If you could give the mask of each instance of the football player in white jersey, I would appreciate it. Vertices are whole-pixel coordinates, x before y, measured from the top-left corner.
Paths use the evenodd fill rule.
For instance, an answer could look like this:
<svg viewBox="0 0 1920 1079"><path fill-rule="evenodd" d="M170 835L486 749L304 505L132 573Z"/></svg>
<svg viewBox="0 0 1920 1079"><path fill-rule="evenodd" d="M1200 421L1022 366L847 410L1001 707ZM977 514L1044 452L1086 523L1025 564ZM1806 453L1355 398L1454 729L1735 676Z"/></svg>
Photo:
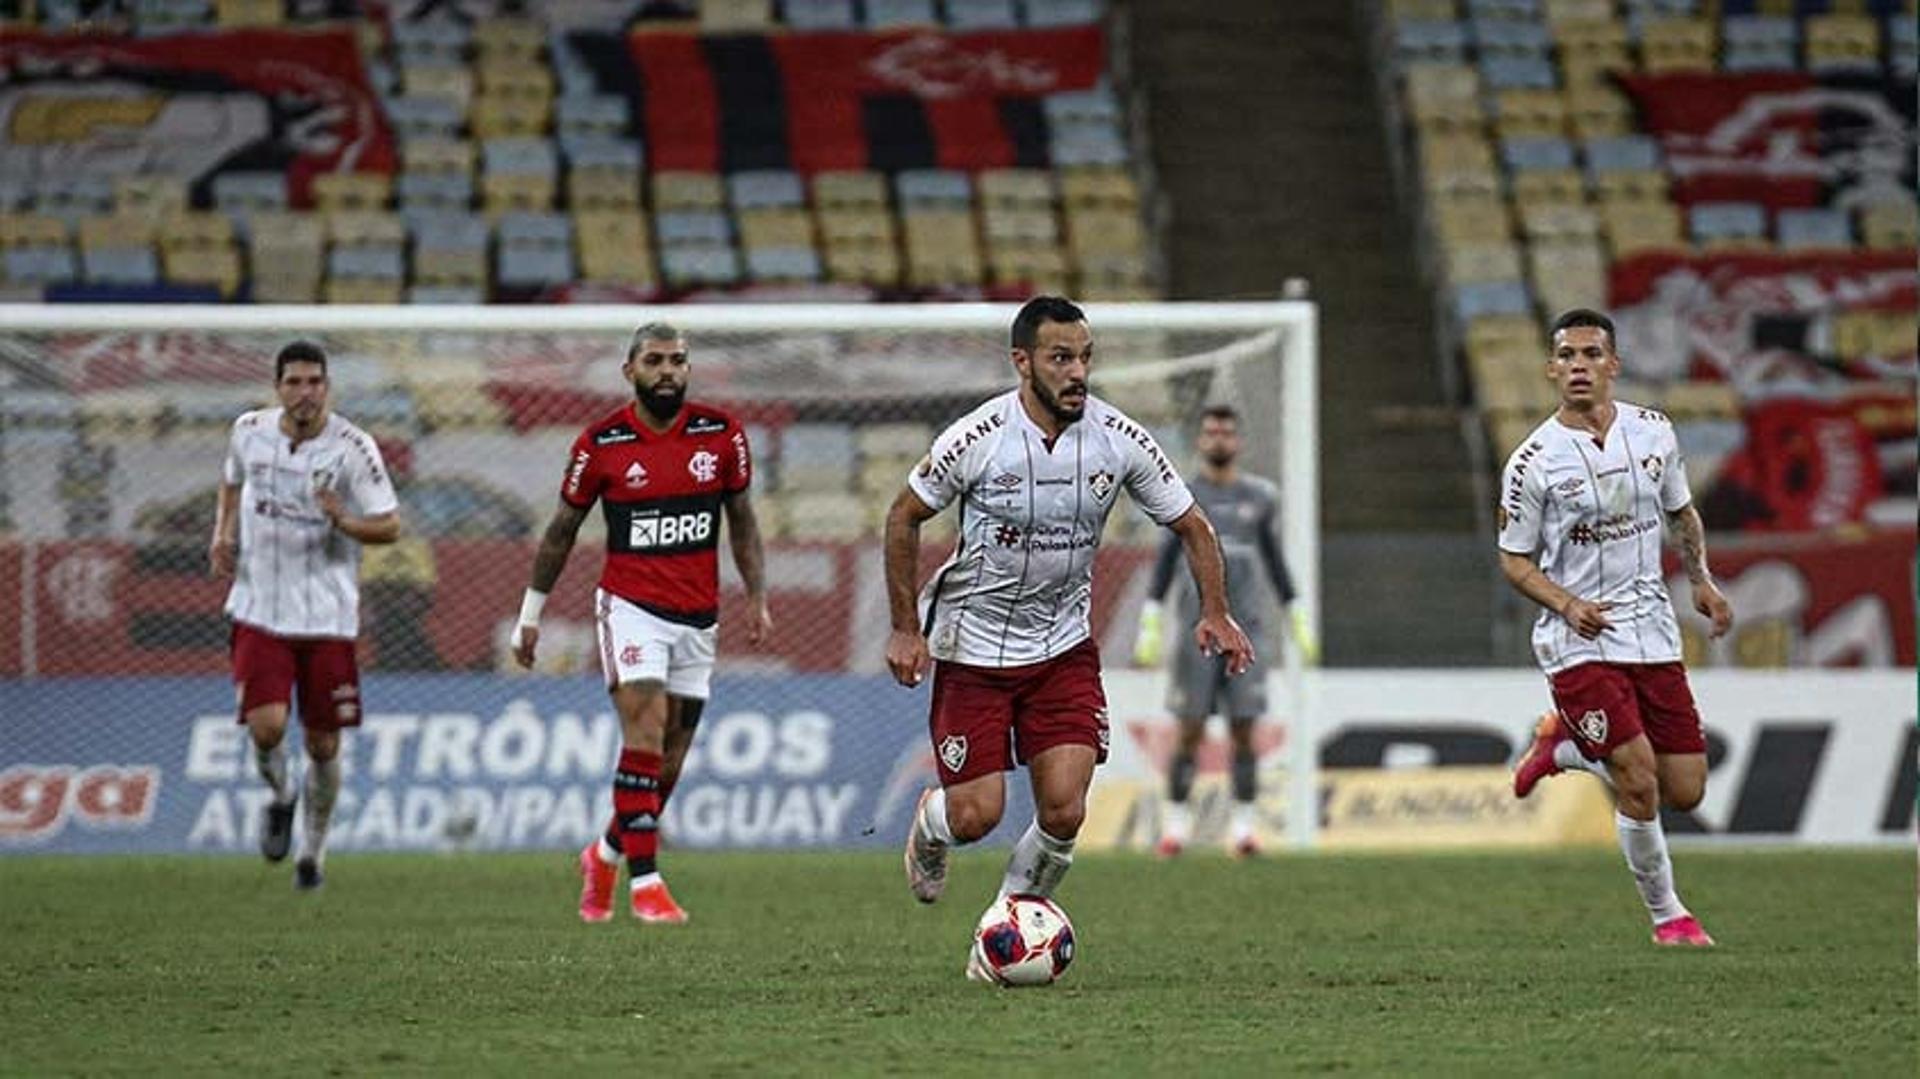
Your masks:
<svg viewBox="0 0 1920 1079"><path fill-rule="evenodd" d="M1094 342L1082 310L1064 299L1042 295L1024 305L1012 323L1010 356L1019 387L989 400L947 429L915 469L889 511L884 536L891 628L886 654L890 670L902 685L917 686L932 663L934 682L929 725L941 787L922 793L909 830L905 860L910 889L921 902L934 902L944 889L948 849L986 836L1001 820L1005 796L1003 772L1027 764L1037 813L1011 854L1000 892L1050 895L1069 867L1095 765L1106 757L1109 736L1097 648L1091 638L1091 570L1106 518L1123 487L1155 521L1180 534L1202 598L1194 639L1238 676L1253 660L1252 644L1228 611L1220 546L1209 521L1147 430L1087 391ZM921 523L956 501L963 506L956 549L915 601ZM983 977L970 957L968 976Z"/></svg>
<svg viewBox="0 0 1920 1079"><path fill-rule="evenodd" d="M1658 812L1662 804L1685 811L1701 802L1707 777L1706 744L1681 658L1680 633L1661 567L1662 525L1676 533L1696 610L1710 621L1713 637L1728 632L1734 615L1707 568L1703 525L1692 501L1674 431L1664 414L1613 399L1620 366L1612 320L1595 311L1574 308L1553 323L1545 372L1560 393L1560 407L1508 458L1497 512L1501 568L1512 586L1542 607L1532 635L1536 657L1549 679L1556 709L1542 718L1514 773L1514 794L1524 799L1542 777L1577 768L1600 777L1615 793L1618 838L1654 927L1653 940L1660 945L1709 946L1714 942L1680 900Z"/></svg>
<svg viewBox="0 0 1920 1079"><path fill-rule="evenodd" d="M234 424L223 471L208 559L215 575L235 578L225 608L232 624L230 645L240 722L249 727L258 768L273 793L262 826L261 851L270 863L283 860L290 850L296 801L304 800L304 835L295 878L296 887L309 891L322 885L327 833L340 782L339 730L360 724L361 708L354 648L358 630L359 546L390 543L399 537L401 525L395 493L373 438L329 409L326 354L315 343L293 342L276 356L276 391L281 407L245 412ZM291 704L296 698L308 761L302 793L290 783L284 740Z"/></svg>

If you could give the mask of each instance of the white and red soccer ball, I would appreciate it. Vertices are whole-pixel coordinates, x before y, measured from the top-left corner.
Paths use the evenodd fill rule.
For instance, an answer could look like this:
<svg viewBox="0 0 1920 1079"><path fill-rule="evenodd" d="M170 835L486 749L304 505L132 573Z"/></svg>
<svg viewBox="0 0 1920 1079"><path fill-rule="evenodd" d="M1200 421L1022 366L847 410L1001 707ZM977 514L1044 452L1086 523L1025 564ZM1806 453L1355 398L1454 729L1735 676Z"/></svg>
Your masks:
<svg viewBox="0 0 1920 1079"><path fill-rule="evenodd" d="M1064 973L1074 958L1075 940L1073 928L1064 910L1050 899L1035 895L1017 894L998 899L984 912L976 930L973 947L979 965L997 985L1009 987L1039 986L1052 983Z"/></svg>

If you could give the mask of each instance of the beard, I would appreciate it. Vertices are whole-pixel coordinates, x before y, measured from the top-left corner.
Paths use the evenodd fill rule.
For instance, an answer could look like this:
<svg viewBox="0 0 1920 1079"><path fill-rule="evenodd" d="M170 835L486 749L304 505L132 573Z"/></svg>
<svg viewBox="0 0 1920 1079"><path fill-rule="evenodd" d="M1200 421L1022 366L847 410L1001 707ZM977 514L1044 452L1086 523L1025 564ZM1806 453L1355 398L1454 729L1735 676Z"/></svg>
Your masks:
<svg viewBox="0 0 1920 1079"><path fill-rule="evenodd" d="M638 391L637 398L642 407L657 420L665 421L675 417L684 402L685 388L676 386L643 390Z"/></svg>
<svg viewBox="0 0 1920 1079"><path fill-rule="evenodd" d="M1236 453L1222 450L1214 450L1202 454L1206 463L1216 468L1223 468L1233 463L1236 458Z"/></svg>
<svg viewBox="0 0 1920 1079"><path fill-rule="evenodd" d="M1036 396L1044 407L1057 419L1066 422L1075 422L1082 418L1085 410L1085 396L1076 404L1067 404L1036 377L1032 382ZM1077 388L1083 395L1088 391L1084 385L1063 388Z"/></svg>

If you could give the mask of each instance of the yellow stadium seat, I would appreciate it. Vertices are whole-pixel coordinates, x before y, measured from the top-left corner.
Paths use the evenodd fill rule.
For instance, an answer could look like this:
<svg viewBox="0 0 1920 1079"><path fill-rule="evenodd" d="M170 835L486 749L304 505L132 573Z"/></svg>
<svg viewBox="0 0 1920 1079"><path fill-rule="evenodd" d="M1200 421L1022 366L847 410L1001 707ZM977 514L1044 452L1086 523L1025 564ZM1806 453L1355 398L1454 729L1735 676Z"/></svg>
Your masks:
<svg viewBox="0 0 1920 1079"><path fill-rule="evenodd" d="M842 244L891 244L895 242L894 218L883 209L843 209L820 212L819 217L822 239L830 246Z"/></svg>
<svg viewBox="0 0 1920 1079"><path fill-rule="evenodd" d="M324 217L328 241L335 245L370 246L403 246L406 241L405 226L396 214L377 211L343 211L328 212Z"/></svg>
<svg viewBox="0 0 1920 1079"><path fill-rule="evenodd" d="M1517 249L1510 243L1463 243L1445 249L1447 281L1453 285L1523 280L1523 274Z"/></svg>
<svg viewBox="0 0 1920 1079"><path fill-rule="evenodd" d="M1571 169L1561 170L1535 170L1516 173L1512 178L1512 190L1515 203L1522 207L1547 204L1580 205L1586 202L1586 185L1581 173Z"/></svg>
<svg viewBox="0 0 1920 1079"><path fill-rule="evenodd" d="M384 173L362 172L331 172L317 175L312 182L312 193L316 209L324 211L376 211L386 208L392 196L392 178Z"/></svg>
<svg viewBox="0 0 1920 1079"><path fill-rule="evenodd" d="M1570 86L1566 96L1568 124L1575 138L1586 139L1630 134L1637 128L1633 108L1624 95L1610 85Z"/></svg>
<svg viewBox="0 0 1920 1079"><path fill-rule="evenodd" d="M69 243L70 231L68 224L61 218L46 215L24 214L0 214L0 249L23 247L65 246Z"/></svg>
<svg viewBox="0 0 1920 1079"><path fill-rule="evenodd" d="M1461 64L1429 62L1417 62L1407 66L1403 91L1406 109L1416 125L1424 129L1479 129L1485 122L1479 77L1474 68Z"/></svg>
<svg viewBox="0 0 1920 1079"><path fill-rule="evenodd" d="M1807 17L1804 26L1804 40L1807 63L1810 68L1850 66L1866 69L1880 67L1880 31L1877 21L1860 14L1821 14Z"/></svg>
<svg viewBox="0 0 1920 1079"><path fill-rule="evenodd" d="M110 249L147 248L152 245L157 225L156 221L148 217L130 214L113 214L80 219L78 227L79 247L83 252Z"/></svg>
<svg viewBox="0 0 1920 1079"><path fill-rule="evenodd" d="M419 285L464 285L485 284L488 276L488 258L484 248L466 249L427 248L415 250L412 257L413 283Z"/></svg>
<svg viewBox="0 0 1920 1079"><path fill-rule="evenodd" d="M1063 255L1057 248L1043 247L993 251L989 257L990 276L995 284L1009 285L1025 283L1042 290L1063 291L1069 283L1069 268Z"/></svg>
<svg viewBox="0 0 1920 1079"><path fill-rule="evenodd" d="M1057 174L1062 203L1069 208L1132 210L1138 206L1140 201L1138 187L1131 175L1123 170L1109 167L1063 169Z"/></svg>
<svg viewBox="0 0 1920 1079"><path fill-rule="evenodd" d="M829 279L837 282L887 286L897 284L902 276L898 250L890 244L872 244L844 243L828 246L825 251L825 266Z"/></svg>
<svg viewBox="0 0 1920 1079"><path fill-rule="evenodd" d="M1513 237L1513 226L1510 212L1503 200L1462 201L1434 205L1430 218L1437 237L1448 245L1476 242L1503 242Z"/></svg>
<svg viewBox="0 0 1920 1079"><path fill-rule="evenodd" d="M1623 202L1667 202L1668 178L1664 171L1656 169L1620 170L1597 173L1592 178L1593 195L1602 203Z"/></svg>
<svg viewBox="0 0 1920 1079"><path fill-rule="evenodd" d="M764 33L774 25L771 0L704 0L699 9L701 32L708 34L731 33Z"/></svg>
<svg viewBox="0 0 1920 1079"><path fill-rule="evenodd" d="M1496 98L1496 130L1501 138L1559 137L1566 135L1567 121L1565 101L1557 91L1536 89L1510 89L1500 91Z"/></svg>
<svg viewBox="0 0 1920 1079"><path fill-rule="evenodd" d="M1114 254L1137 254L1145 250L1144 230L1136 213L1124 211L1087 211L1069 215L1067 224L1070 244L1076 259L1085 265L1094 256Z"/></svg>
<svg viewBox="0 0 1920 1079"><path fill-rule="evenodd" d="M814 235L812 219L804 210L788 208L742 210L737 216L741 246L746 249L779 248L810 248L814 246Z"/></svg>
<svg viewBox="0 0 1920 1079"><path fill-rule="evenodd" d="M401 144L401 155L405 170L412 173L471 175L476 155L473 143L467 140L443 137L420 137L406 140Z"/></svg>
<svg viewBox="0 0 1920 1079"><path fill-rule="evenodd" d="M989 246L1020 246L1057 244L1060 234L1059 223L1050 208L1032 209L1005 209L988 211L982 215L983 231Z"/></svg>
<svg viewBox="0 0 1920 1079"><path fill-rule="evenodd" d="M1607 299L1606 261L1596 240L1573 242L1536 242L1528 250L1528 261L1535 294L1543 310L1553 312L1575 307L1603 307Z"/></svg>
<svg viewBox="0 0 1920 1079"><path fill-rule="evenodd" d="M1601 208L1608 245L1615 260L1642 253L1685 250L1689 247L1683 235L1681 217L1677 208L1668 202L1610 202Z"/></svg>
<svg viewBox="0 0 1920 1079"><path fill-rule="evenodd" d="M529 174L496 174L483 176L481 184L483 202L486 212L492 215L522 211L545 211L553 208L555 193L555 182L552 176Z"/></svg>
<svg viewBox="0 0 1920 1079"><path fill-rule="evenodd" d="M494 96L544 102L549 102L555 93L554 80L550 69L543 63L503 62L483 62L476 65L478 80L478 93L480 97Z"/></svg>
<svg viewBox="0 0 1920 1079"><path fill-rule="evenodd" d="M1544 239L1591 239L1598 234L1597 220L1593 212L1585 206L1550 204L1520 207L1522 227L1531 242L1539 242Z"/></svg>
<svg viewBox="0 0 1920 1079"><path fill-rule="evenodd" d="M683 171L662 171L654 174L652 179L653 205L657 212L692 210L712 211L725 209L725 194L721 177L715 173Z"/></svg>
<svg viewBox="0 0 1920 1079"><path fill-rule="evenodd" d="M881 173L866 171L829 171L816 174L813 179L812 188L814 203L819 210L840 209L864 210L877 208L884 210L888 204L886 179Z"/></svg>
<svg viewBox="0 0 1920 1079"><path fill-rule="evenodd" d="M505 137L539 136L546 133L551 123L551 99L487 94L474 99L469 116L469 124L475 137L482 139Z"/></svg>
<svg viewBox="0 0 1920 1079"><path fill-rule="evenodd" d="M1550 26L1554 28L1557 36L1562 25L1570 23L1578 24L1612 20L1614 4L1611 0L1544 0L1543 15Z"/></svg>
<svg viewBox="0 0 1920 1079"><path fill-rule="evenodd" d="M281 25L285 20L284 0L216 0L214 7L218 24L224 28L268 27Z"/></svg>
<svg viewBox="0 0 1920 1079"><path fill-rule="evenodd" d="M631 171L597 170L576 170L568 174L566 182L568 203L574 212L601 210L637 211L641 205L639 176Z"/></svg>
<svg viewBox="0 0 1920 1079"><path fill-rule="evenodd" d="M116 212L158 216L185 211L189 202L186 182L182 178L173 175L144 174L123 177L116 181L114 203Z"/></svg>
<svg viewBox="0 0 1920 1079"><path fill-rule="evenodd" d="M324 290L324 302L331 304L398 304L402 297L402 286L399 280L382 280L366 278L328 280Z"/></svg>
<svg viewBox="0 0 1920 1079"><path fill-rule="evenodd" d="M1429 175L1440 175L1463 172L1494 172L1495 164L1492 146L1484 137L1470 134L1448 133L1424 137L1419 140L1419 154L1423 172Z"/></svg>
<svg viewBox="0 0 1920 1079"><path fill-rule="evenodd" d="M1717 45L1714 24L1705 18L1695 17L1650 18L1642 27L1641 42L1642 69L1650 73L1709 72L1714 71Z"/></svg>
<svg viewBox="0 0 1920 1079"><path fill-rule="evenodd" d="M529 19L501 18L487 18L473 25L472 40L476 52L483 62L510 61L539 62L546 48L546 31L540 23Z"/></svg>
<svg viewBox="0 0 1920 1079"><path fill-rule="evenodd" d="M1051 209L1054 199L1054 181L1051 173L1046 170L1009 168L982 171L977 178L977 190L982 208L989 211L997 209Z"/></svg>
<svg viewBox="0 0 1920 1079"><path fill-rule="evenodd" d="M236 239L232 221L226 214L213 213L185 212L168 216L161 224L159 240L164 249L171 251L201 248L216 248L231 247Z"/></svg>
<svg viewBox="0 0 1920 1079"><path fill-rule="evenodd" d="M401 82L406 95L439 97L453 102L462 113L468 109L474 95L474 80L470 67L439 64L417 64L401 68Z"/></svg>
<svg viewBox="0 0 1920 1079"><path fill-rule="evenodd" d="M238 289L242 277L241 264L237 251L230 246L177 246L164 248L162 260L164 277L171 282L186 284L209 284L217 287L223 299L232 297Z"/></svg>
<svg viewBox="0 0 1920 1079"><path fill-rule="evenodd" d="M1897 250L1920 246L1920 214L1911 202L1882 202L1865 206L1859 211L1858 230L1866 247L1878 250Z"/></svg>

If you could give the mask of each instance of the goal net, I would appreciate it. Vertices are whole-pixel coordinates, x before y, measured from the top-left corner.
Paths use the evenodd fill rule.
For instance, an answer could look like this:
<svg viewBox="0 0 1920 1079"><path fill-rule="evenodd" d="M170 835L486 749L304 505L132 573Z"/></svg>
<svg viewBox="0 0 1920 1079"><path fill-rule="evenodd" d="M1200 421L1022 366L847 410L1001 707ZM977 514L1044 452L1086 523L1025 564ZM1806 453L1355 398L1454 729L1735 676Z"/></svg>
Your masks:
<svg viewBox="0 0 1920 1079"><path fill-rule="evenodd" d="M0 850L252 850L264 794L234 715L223 582L208 575L206 554L226 437L239 412L273 403L272 356L285 342L307 337L329 352L333 409L375 435L397 485L406 531L400 544L364 551L361 643L364 723L346 742L347 778L332 834L334 850L550 847L578 844L604 826L619 733L598 673L589 603L604 549L599 514L591 514L546 611L539 670L519 671L507 641L541 528L553 510L571 442L584 426L632 397L618 369L629 333L644 320L665 317L689 336L693 397L726 407L746 423L757 464L752 494L766 540L774 639L750 649L733 615L744 598L723 542L720 661L689 766L668 807L662 835L679 847L848 846L896 842L918 790L934 776L925 730L927 691L898 688L885 674L886 602L878 535L884 510L939 429L1015 379L1006 355L1011 306L983 305L387 308L3 307L0 311ZM1147 425L1187 470L1201 409L1230 402L1242 415L1246 469L1279 483L1282 545L1307 612L1319 611L1313 307L1297 303L1093 305L1094 391ZM1132 504L1115 507L1096 567L1095 632L1107 664L1113 748L1089 827L1091 842L1138 844L1157 808L1171 735L1161 673L1127 669L1160 531ZM1285 806L1311 788L1284 780L1312 762L1291 736L1305 706L1292 662L1274 665L1263 818L1270 831L1304 843L1313 821ZM953 546L951 511L926 527L926 568ZM1223 783L1202 755L1199 826ZM1266 652L1284 650L1262 581ZM1022 793L1001 832L1026 819Z"/></svg>

